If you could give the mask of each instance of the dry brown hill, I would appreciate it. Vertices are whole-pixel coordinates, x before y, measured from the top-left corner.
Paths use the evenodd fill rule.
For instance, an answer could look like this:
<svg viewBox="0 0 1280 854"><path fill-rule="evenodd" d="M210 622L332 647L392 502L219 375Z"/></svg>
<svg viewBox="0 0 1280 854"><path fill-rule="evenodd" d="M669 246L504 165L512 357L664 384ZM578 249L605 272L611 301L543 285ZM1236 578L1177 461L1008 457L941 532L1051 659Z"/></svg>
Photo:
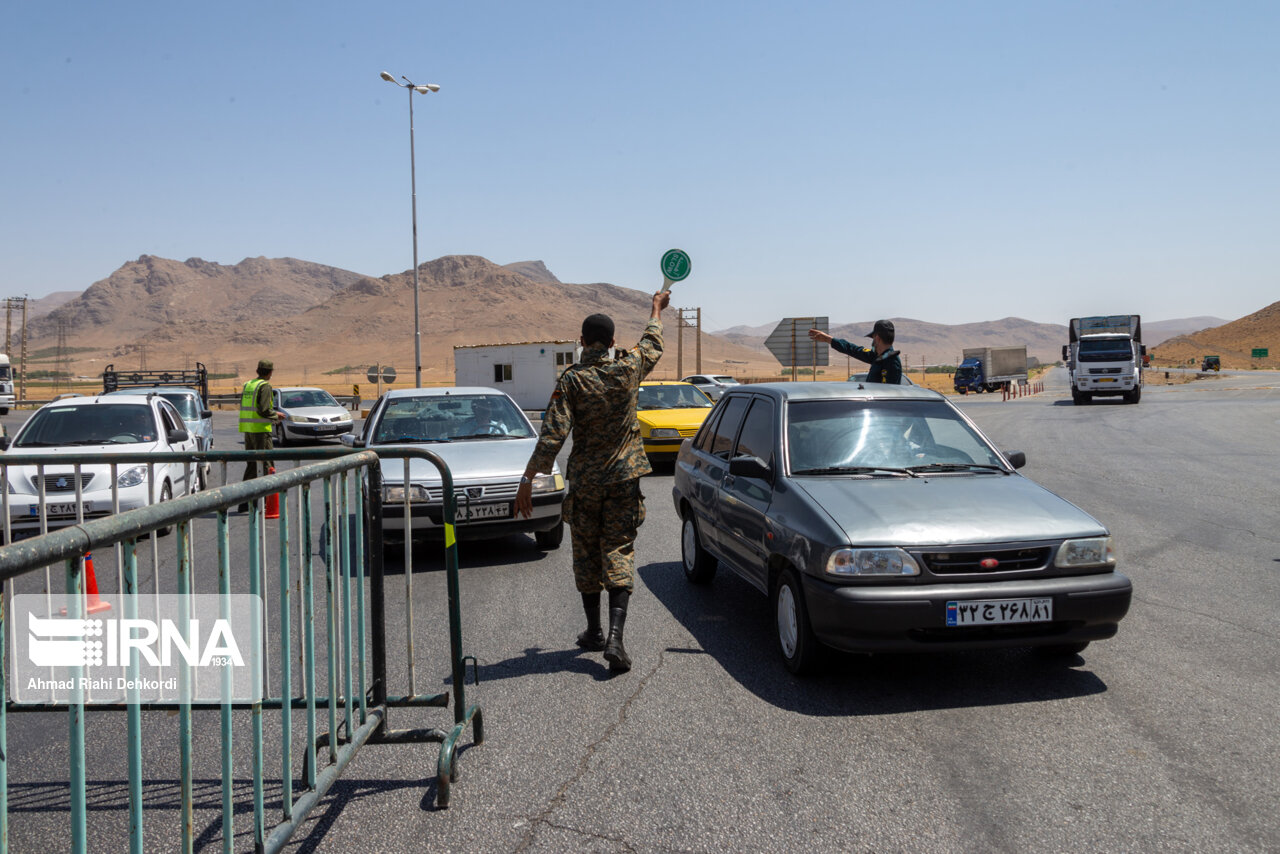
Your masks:
<svg viewBox="0 0 1280 854"><path fill-rule="evenodd" d="M1223 368L1244 369L1257 368L1280 369L1280 302L1276 302L1246 317L1192 334L1171 338L1152 351L1152 363L1169 365L1198 364L1205 355L1219 355ZM1254 359L1250 353L1255 349L1267 349L1270 355L1264 359Z"/></svg>

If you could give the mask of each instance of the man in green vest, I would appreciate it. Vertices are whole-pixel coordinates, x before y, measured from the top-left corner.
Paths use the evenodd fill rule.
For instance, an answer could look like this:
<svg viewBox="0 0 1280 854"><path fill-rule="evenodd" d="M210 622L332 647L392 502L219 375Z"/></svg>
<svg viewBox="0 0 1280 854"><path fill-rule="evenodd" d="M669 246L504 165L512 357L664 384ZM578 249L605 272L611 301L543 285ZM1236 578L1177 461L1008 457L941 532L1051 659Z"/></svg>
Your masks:
<svg viewBox="0 0 1280 854"><path fill-rule="evenodd" d="M257 364L257 378L246 383L242 393L239 417L239 430L243 435L245 450L273 450L272 427L274 421L284 419L284 413L275 409L270 379L273 372L273 361L262 358ZM243 481L259 476L259 461L251 460L246 463ZM263 460L261 473L265 474L269 464ZM248 506L246 502L238 507L240 511L247 512Z"/></svg>

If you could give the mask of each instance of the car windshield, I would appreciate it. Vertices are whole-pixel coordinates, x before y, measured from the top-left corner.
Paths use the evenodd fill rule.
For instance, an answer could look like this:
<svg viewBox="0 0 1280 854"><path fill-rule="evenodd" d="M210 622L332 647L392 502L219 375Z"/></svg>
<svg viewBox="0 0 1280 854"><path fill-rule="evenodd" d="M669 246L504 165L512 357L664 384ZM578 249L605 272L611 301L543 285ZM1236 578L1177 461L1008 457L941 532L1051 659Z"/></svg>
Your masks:
<svg viewBox="0 0 1280 854"><path fill-rule="evenodd" d="M1079 361L1128 361L1132 356L1130 339L1081 339L1079 345Z"/></svg>
<svg viewBox="0 0 1280 854"><path fill-rule="evenodd" d="M523 415L506 395L451 395L396 398L388 401L382 412L373 444L458 441L491 438L532 438L536 435Z"/></svg>
<svg viewBox="0 0 1280 854"><path fill-rule="evenodd" d="M960 415L943 401L913 400L825 400L790 402L788 409L788 451L791 474L827 474L847 469L881 468L902 469L956 469L982 471L984 466L1006 470L999 456Z"/></svg>
<svg viewBox="0 0 1280 854"><path fill-rule="evenodd" d="M340 406L328 391L317 389L281 391L280 396L281 400L280 407L284 409L328 406L335 407Z"/></svg>
<svg viewBox="0 0 1280 854"><path fill-rule="evenodd" d="M196 421L201 419L201 411L197 404L194 396L190 394L180 394L162 393L161 396L175 407L184 421Z"/></svg>
<svg viewBox="0 0 1280 854"><path fill-rule="evenodd" d="M95 405L48 406L36 412L23 428L14 443L14 447L52 447L74 445L118 444L132 444L156 441L155 419L150 407L144 404L125 404L103 403Z"/></svg>
<svg viewBox="0 0 1280 854"><path fill-rule="evenodd" d="M735 385L739 384L737 380L730 376L714 376L712 379L719 383L726 385Z"/></svg>
<svg viewBox="0 0 1280 854"><path fill-rule="evenodd" d="M715 405L701 390L690 384L670 384L668 385L640 386L637 402L637 410L688 409L710 408Z"/></svg>

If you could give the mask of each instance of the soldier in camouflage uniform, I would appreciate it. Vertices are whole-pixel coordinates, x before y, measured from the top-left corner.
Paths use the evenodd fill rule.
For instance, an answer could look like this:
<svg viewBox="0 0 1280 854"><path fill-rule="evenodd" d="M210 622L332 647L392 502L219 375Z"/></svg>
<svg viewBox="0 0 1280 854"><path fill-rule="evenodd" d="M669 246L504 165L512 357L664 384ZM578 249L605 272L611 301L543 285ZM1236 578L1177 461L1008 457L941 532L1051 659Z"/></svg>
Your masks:
<svg viewBox="0 0 1280 854"><path fill-rule="evenodd" d="M607 355L614 342L614 324L607 315L595 314L583 321L581 361L562 372L545 413L540 437L516 496L516 513L528 517L532 511L532 477L549 471L566 438L572 433L573 442L566 473L571 490L564 504L564 517L571 530L575 582L582 599L588 627L576 640L584 649L603 650L612 671L628 671L632 665L622 641L630 594L634 587L634 540L645 513L639 478L651 471L642 443L636 412L639 383L652 371L663 351L661 312L669 303L669 291L653 295L651 318L637 347L611 358ZM607 640L601 628L600 607L602 590L608 590L610 625Z"/></svg>

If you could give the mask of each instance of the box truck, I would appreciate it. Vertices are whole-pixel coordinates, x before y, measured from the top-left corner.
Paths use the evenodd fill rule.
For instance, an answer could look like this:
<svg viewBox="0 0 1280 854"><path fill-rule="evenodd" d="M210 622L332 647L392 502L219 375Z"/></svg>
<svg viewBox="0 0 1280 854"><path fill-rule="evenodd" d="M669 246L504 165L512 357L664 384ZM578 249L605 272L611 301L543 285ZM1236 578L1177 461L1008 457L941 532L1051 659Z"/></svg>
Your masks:
<svg viewBox="0 0 1280 854"><path fill-rule="evenodd" d="M1069 325L1069 343L1063 347L1063 358L1068 368L1073 402L1078 405L1090 402L1095 396L1121 396L1126 403L1135 404L1141 399L1142 369L1147 348L1142 344L1140 315L1115 315L1072 318Z"/></svg>
<svg viewBox="0 0 1280 854"><path fill-rule="evenodd" d="M0 354L0 415L5 415L16 405L16 398L14 388L14 379L8 354Z"/></svg>
<svg viewBox="0 0 1280 854"><path fill-rule="evenodd" d="M962 362L958 367L954 377L955 392L962 394L969 392L997 391L1009 384L1026 382L1028 378L1027 349L1025 345L1012 346L986 347L964 349Z"/></svg>

